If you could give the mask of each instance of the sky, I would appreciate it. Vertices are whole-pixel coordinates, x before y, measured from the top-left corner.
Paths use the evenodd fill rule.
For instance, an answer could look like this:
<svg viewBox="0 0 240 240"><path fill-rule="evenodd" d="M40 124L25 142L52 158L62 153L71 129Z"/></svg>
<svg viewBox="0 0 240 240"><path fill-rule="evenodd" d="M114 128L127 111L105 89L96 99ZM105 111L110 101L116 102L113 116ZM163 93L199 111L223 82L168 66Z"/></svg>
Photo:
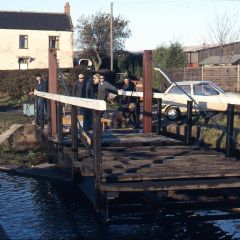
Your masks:
<svg viewBox="0 0 240 240"><path fill-rule="evenodd" d="M20 11L55 12L63 12L65 3L69 1L71 8L71 13L73 24L76 27L77 19L83 15L87 16L95 13L99 10L103 12L110 12L110 3L113 2L113 12L114 16L121 15L124 19L129 20L129 27L131 31L131 37L125 41L125 45L126 49L132 51L138 51L150 49L154 49L159 46L164 45L168 45L173 42L178 42L185 46L201 45L204 43L210 43L210 35L209 24L215 27L215 22L216 16L222 16L226 13L236 24L236 28L240 28L240 0L26 0L22 1L18 0L0 0L0 10Z"/></svg>

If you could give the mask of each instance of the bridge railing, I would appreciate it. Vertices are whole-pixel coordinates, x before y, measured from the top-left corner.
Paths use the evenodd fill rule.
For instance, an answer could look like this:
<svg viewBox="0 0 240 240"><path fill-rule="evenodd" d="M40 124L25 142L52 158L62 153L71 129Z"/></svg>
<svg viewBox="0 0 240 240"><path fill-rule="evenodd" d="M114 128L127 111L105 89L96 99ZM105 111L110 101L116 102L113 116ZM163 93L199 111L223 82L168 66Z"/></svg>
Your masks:
<svg viewBox="0 0 240 240"><path fill-rule="evenodd" d="M223 131L226 135L226 144L225 151L227 156L231 156L233 152L235 144L236 145L240 145L234 138L234 114L235 104L228 104L227 107L227 121L226 128L222 126L221 126L216 122L217 127L223 130ZM183 105L187 108L186 117L186 122L185 120L186 125L185 134L184 139L185 137L185 143L189 146L192 142L193 137L192 137L193 115L193 101L189 100L187 100L186 104ZM153 93L153 99L156 99L157 103L157 121L156 132L161 135L162 123L162 109L163 99L162 101L163 94L161 93ZM141 98L143 97L143 92L142 92L121 91L123 92L119 92L119 95ZM209 115L204 116L209 118Z"/></svg>
<svg viewBox="0 0 240 240"><path fill-rule="evenodd" d="M48 100L48 102L53 101L57 104L57 140L60 145L63 143L63 131L62 114L63 104L67 104L71 106L71 146L73 163L78 161L78 138L77 109L78 107L87 108L93 110L93 131L92 138L90 144L92 145L93 153L93 160L94 158L93 164L95 181L96 191L96 195L99 190L100 186L102 182L102 166L101 143L102 132L101 119L101 113L106 110L106 102L103 100L88 99L61 95L37 91L35 89L34 95ZM88 138L84 131L80 134L84 134L83 138ZM50 128L51 124L48 125ZM43 129L43 127L40 128Z"/></svg>

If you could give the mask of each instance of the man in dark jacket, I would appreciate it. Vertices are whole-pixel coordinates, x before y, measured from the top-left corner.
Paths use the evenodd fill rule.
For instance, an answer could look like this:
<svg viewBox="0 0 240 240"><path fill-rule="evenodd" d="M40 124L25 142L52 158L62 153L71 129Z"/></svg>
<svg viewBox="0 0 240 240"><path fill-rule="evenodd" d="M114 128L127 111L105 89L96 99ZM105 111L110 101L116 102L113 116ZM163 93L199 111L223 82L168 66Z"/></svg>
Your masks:
<svg viewBox="0 0 240 240"><path fill-rule="evenodd" d="M92 109L88 109L86 108L84 112L83 127L85 130L89 130L92 129L92 120L93 116L92 112L93 113ZM93 99L95 98L94 95L94 88L93 83L91 79L87 79L89 80L86 80L85 85L85 97L89 99Z"/></svg>
<svg viewBox="0 0 240 240"><path fill-rule="evenodd" d="M38 125L40 125L42 121L47 120L46 102L44 98L36 96L35 99L35 123ZM38 91L45 92L47 92L48 88L48 84L46 80L43 80L42 76L39 73L35 75L35 76L37 83L36 87L34 88ZM31 95L34 93L32 92L29 94Z"/></svg>
<svg viewBox="0 0 240 240"><path fill-rule="evenodd" d="M86 93L85 92L85 87L86 87L84 79L85 78L84 74L80 73L78 76L78 80L77 80L73 83L72 92L72 96L83 98L84 98ZM79 114L83 115L84 113L84 112L83 108L79 108Z"/></svg>
<svg viewBox="0 0 240 240"><path fill-rule="evenodd" d="M106 100L107 98L107 94L108 92L112 92L117 94L118 93L118 89L109 83L110 82L105 81L105 79L104 75L100 75L100 81L98 85L98 90L97 99L100 100Z"/></svg>
<svg viewBox="0 0 240 240"><path fill-rule="evenodd" d="M73 84L72 92L72 96L79 97L85 97L85 89L84 89L85 87L84 76L85 78L84 74L80 73L78 76L78 80L76 80Z"/></svg>

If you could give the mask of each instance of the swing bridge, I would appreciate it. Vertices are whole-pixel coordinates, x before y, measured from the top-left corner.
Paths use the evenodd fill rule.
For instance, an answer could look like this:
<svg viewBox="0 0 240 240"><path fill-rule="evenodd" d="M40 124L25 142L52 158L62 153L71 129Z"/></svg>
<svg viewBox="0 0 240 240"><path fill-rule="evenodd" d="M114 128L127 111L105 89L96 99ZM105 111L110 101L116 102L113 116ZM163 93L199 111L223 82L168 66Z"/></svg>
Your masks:
<svg viewBox="0 0 240 240"><path fill-rule="evenodd" d="M151 72L152 74L151 51L144 51L144 83L143 92L123 92L124 95L130 95L138 98L143 97L143 106L141 112L143 119L143 129L103 129L103 120L100 113L106 110L106 101L100 100L79 98L57 94L56 84L57 78L56 52L51 48L49 55L49 93L35 91L34 95L47 99L50 110L50 120L47 126L42 124L40 131L44 142L51 146L52 150L58 154L58 165L66 162L70 165L71 179L80 187L82 191L93 204L96 210L106 215L109 211L110 205L114 206L123 202L130 205L137 204L140 199L144 199L152 206L163 206L163 199L176 192L189 192L199 194L208 191L219 191L240 188L240 162L231 155L234 143L233 138L233 127L234 105L229 105L227 130L226 155L222 152L205 148L192 142L192 101L187 101L187 117L185 129L185 141L179 140L164 135L162 131L162 102L158 94L152 93ZM93 131L85 132L79 125L77 110L78 106L93 110ZM63 107L65 103L71 106L71 120L69 132L64 131L63 116ZM152 133L152 111L153 99L157 100L157 118L156 131ZM212 201L208 197L207 204Z"/></svg>

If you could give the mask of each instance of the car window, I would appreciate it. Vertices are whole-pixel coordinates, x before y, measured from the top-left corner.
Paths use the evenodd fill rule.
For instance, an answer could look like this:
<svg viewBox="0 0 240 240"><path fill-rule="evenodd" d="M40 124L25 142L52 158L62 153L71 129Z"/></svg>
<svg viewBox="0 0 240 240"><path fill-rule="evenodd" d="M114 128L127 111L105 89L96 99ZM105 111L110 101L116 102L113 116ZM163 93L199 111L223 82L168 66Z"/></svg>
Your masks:
<svg viewBox="0 0 240 240"><path fill-rule="evenodd" d="M204 96L208 96L219 95L219 92L210 85L206 84L197 84L199 85L194 85L193 88L194 95Z"/></svg>
<svg viewBox="0 0 240 240"><path fill-rule="evenodd" d="M186 94L179 88L181 88L188 94L190 94L190 85L180 85L179 87L177 86L172 86L172 87L168 92L168 93L173 94Z"/></svg>

